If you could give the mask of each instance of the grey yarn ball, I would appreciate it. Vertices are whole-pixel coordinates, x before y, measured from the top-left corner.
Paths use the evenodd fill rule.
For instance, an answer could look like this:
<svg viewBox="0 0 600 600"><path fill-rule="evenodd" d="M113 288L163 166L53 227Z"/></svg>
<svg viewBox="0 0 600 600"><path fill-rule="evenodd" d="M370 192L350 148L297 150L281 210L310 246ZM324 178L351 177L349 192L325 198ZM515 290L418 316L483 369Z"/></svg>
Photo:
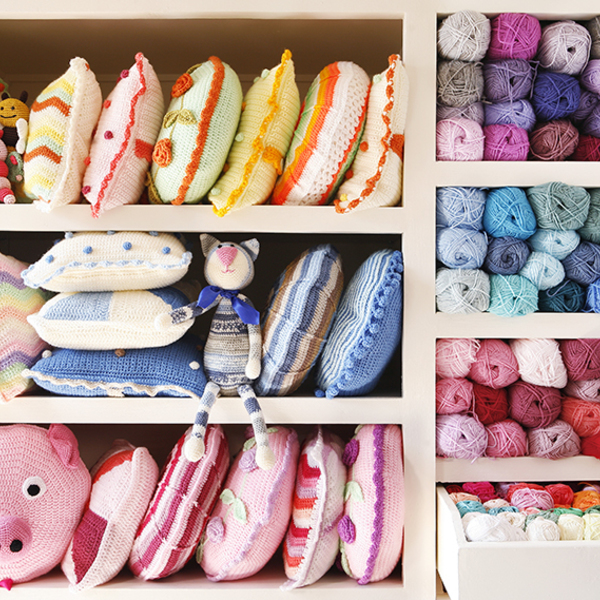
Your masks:
<svg viewBox="0 0 600 600"><path fill-rule="evenodd" d="M600 16L596 16L588 21L584 24L590 34L592 42L591 46L590 55L591 59L600 59Z"/></svg>
<svg viewBox="0 0 600 600"><path fill-rule="evenodd" d="M466 61L479 61L484 58L490 42L491 32L491 22L486 16L476 11L468 10L463 10L449 16L443 20L438 30L438 36L437 47L440 57L446 59L456 59Z"/></svg>
<svg viewBox="0 0 600 600"><path fill-rule="evenodd" d="M541 66L549 71L571 75L578 75L583 71L589 60L592 41L590 34L585 27L569 20L555 22L542 28L542 34L537 57Z"/></svg>
<svg viewBox="0 0 600 600"><path fill-rule="evenodd" d="M437 71L437 97L439 104L452 107L464 107L481 100L483 96L484 84L483 70L481 63L453 60L449 61L439 61Z"/></svg>
<svg viewBox="0 0 600 600"><path fill-rule="evenodd" d="M485 109L482 102L475 102L463 107L453 107L438 105L437 108L436 121L447 120L452 120L458 118L465 118L476 122L480 125L483 126L485 118Z"/></svg>
<svg viewBox="0 0 600 600"><path fill-rule="evenodd" d="M436 275L436 300L438 311L448 313L470 314L487 311L490 301L490 279L488 274L481 270L475 269L454 269L440 268Z"/></svg>

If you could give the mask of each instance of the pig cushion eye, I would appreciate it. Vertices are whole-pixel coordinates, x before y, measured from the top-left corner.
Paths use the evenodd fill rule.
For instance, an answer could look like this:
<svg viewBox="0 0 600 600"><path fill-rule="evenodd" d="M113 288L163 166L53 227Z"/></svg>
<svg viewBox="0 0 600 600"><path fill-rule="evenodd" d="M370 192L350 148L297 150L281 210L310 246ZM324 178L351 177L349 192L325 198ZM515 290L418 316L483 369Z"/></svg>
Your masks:
<svg viewBox="0 0 600 600"><path fill-rule="evenodd" d="M46 489L46 485L44 481L41 477L37 476L34 476L27 478L23 484L22 489L24 496L29 499L32 499L40 497L45 493Z"/></svg>

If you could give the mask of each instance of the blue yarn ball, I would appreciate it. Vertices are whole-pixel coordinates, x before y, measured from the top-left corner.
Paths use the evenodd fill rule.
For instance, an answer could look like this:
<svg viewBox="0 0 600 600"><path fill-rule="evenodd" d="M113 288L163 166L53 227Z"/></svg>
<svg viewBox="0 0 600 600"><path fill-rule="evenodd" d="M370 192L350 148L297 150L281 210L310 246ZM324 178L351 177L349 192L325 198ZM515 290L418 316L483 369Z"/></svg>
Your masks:
<svg viewBox="0 0 600 600"><path fill-rule="evenodd" d="M583 309L586 299L586 288L569 279L565 279L563 282L556 286L540 292L538 298L538 306L540 311L545 312L563 313L570 312L579 312Z"/></svg>
<svg viewBox="0 0 600 600"><path fill-rule="evenodd" d="M493 274L509 275L518 273L524 266L530 253L529 247L525 241L509 236L497 238L492 238L488 245L488 251L484 263L484 269Z"/></svg>
<svg viewBox="0 0 600 600"><path fill-rule="evenodd" d="M466 513L472 512L487 513L486 509L481 502L473 500L463 500L456 503L456 507L460 513L461 519Z"/></svg>
<svg viewBox="0 0 600 600"><path fill-rule="evenodd" d="M478 269L483 265L487 250L487 238L486 234L480 231L475 231L471 229L455 228L442 228L437 231L436 250L436 255L438 260L448 267L456 269Z"/></svg>
<svg viewBox="0 0 600 600"><path fill-rule="evenodd" d="M563 260L565 258L576 249L580 242L580 236L575 230L563 230L539 229L527 240L534 251L547 253L559 260Z"/></svg>
<svg viewBox="0 0 600 600"><path fill-rule="evenodd" d="M484 229L493 237L501 237L510 236L519 239L527 239L536 232L537 225L535 215L523 190L516 187L505 187L494 189L488 193L483 220Z"/></svg>
<svg viewBox="0 0 600 600"><path fill-rule="evenodd" d="M512 102L493 103L485 105L485 126L496 124L513 124L528 131L532 130L536 123L536 115L530 102L524 99L520 99Z"/></svg>
<svg viewBox="0 0 600 600"><path fill-rule="evenodd" d="M600 280L596 280L596 281L589 285L587 289L587 299L586 297L587 308L595 313L600 313Z"/></svg>
<svg viewBox="0 0 600 600"><path fill-rule="evenodd" d="M528 278L539 290L545 290L559 285L565 279L565 271L561 262L557 259L548 254L541 252L532 252L524 266L518 274Z"/></svg>
<svg viewBox="0 0 600 600"><path fill-rule="evenodd" d="M437 189L436 198L436 218L438 227L459 227L476 230L482 229L482 221L487 195L485 190L473 187L443 187Z"/></svg>
<svg viewBox="0 0 600 600"><path fill-rule="evenodd" d="M506 317L523 316L536 311L538 307L538 288L526 278L519 275L490 275L490 299L489 312Z"/></svg>
<svg viewBox="0 0 600 600"><path fill-rule="evenodd" d="M586 241L582 241L577 248L562 261L565 271L566 277L582 285L590 285L600 277L600 245Z"/></svg>
<svg viewBox="0 0 600 600"><path fill-rule="evenodd" d="M512 512L516 513L520 512L518 508L514 506L502 506L498 507L494 507L489 510L489 514L494 516L500 513L505 512Z"/></svg>
<svg viewBox="0 0 600 600"><path fill-rule="evenodd" d="M539 120L548 121L567 117L576 111L579 106L581 91L578 80L573 77L563 73L555 73L542 70L536 77L531 98L532 105Z"/></svg>

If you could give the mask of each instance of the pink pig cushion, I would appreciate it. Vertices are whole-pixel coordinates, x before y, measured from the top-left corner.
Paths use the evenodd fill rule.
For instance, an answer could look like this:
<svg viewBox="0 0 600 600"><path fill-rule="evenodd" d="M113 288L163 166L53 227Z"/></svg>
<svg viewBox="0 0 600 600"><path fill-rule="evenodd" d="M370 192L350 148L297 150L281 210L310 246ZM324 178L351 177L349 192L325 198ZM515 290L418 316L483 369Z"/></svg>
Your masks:
<svg viewBox="0 0 600 600"><path fill-rule="evenodd" d="M263 568L273 555L284 538L292 510L292 500L299 449L298 439L295 430L279 426L268 430L269 443L277 461L269 471L259 468L256 463L256 440L252 436L252 429L248 428L246 434L249 438L233 463L225 483L225 487L215 507L198 550L197 557L209 580L214 581L241 579L253 575Z"/></svg>
<svg viewBox="0 0 600 600"><path fill-rule="evenodd" d="M74 435L65 425L52 425L47 429L31 425L11 425L0 427L0 543L0 585L10 589L12 583L25 582L45 574L59 564L80 520L90 493L91 482L90 475L79 455L78 444Z"/></svg>
<svg viewBox="0 0 600 600"><path fill-rule="evenodd" d="M344 516L337 526L341 541L341 561L344 571L361 584L379 581L389 576L399 560L401 554L404 519L404 489L401 429L396 425L365 425L359 427L355 435L346 446L343 457L349 468L344 494L345 503Z"/></svg>
<svg viewBox="0 0 600 600"><path fill-rule="evenodd" d="M89 504L62 561L62 568L70 583L71 591L79 591L97 586L113 578L126 564L137 528L145 513L156 486L158 475L158 466L146 448L134 446L124 440L115 440L112 447L99 459L91 470L92 486Z"/></svg>
<svg viewBox="0 0 600 600"><path fill-rule="evenodd" d="M92 206L92 215L98 217L102 212L121 205L137 203L143 191L146 175L151 164L153 147L159 132L164 112L164 100L159 80L152 66L141 52L135 55L135 63L130 69L122 71L117 84L104 102L92 142L83 181L82 193Z"/></svg>

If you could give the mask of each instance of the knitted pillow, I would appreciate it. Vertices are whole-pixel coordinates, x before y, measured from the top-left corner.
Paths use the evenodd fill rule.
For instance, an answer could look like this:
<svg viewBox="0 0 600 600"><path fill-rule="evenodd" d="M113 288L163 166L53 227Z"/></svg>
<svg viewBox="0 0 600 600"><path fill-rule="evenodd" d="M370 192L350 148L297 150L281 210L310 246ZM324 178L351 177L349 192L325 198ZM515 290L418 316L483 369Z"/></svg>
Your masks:
<svg viewBox="0 0 600 600"><path fill-rule="evenodd" d="M388 58L389 68L382 73L374 76L369 97L365 129L356 157L352 165L352 176L341 184L335 203L337 213L343 213L359 209L395 205L400 201L402 186L402 165L404 138L408 100L408 80L404 65L398 55L393 55Z"/></svg>
<svg viewBox="0 0 600 600"><path fill-rule="evenodd" d="M36 99L31 108L27 143L24 158L24 192L37 200L33 203L46 213L58 206L79 202L82 178L85 168L85 160L89 151L93 130L97 123L102 108L102 93L99 85L87 62L81 58L75 58L70 61L70 67L61 77L47 86Z"/></svg>
<svg viewBox="0 0 600 600"><path fill-rule="evenodd" d="M21 277L21 273L28 265L12 257L0 254L0 401L7 402L33 387L33 382L24 378L21 374L24 368L31 367L39 358L47 345L37 334L35 330L27 321L28 316L38 311L43 307L48 295L41 290L36 290L26 287Z"/></svg>
<svg viewBox="0 0 600 600"><path fill-rule="evenodd" d="M299 115L300 105L299 93L295 80L294 66L290 53L287 49L283 54L281 64L270 70L265 69L262 74L250 88L244 98L244 106L237 134L227 159L228 170L217 182L207 197L214 206L214 212L219 216L223 216L230 211L265 202L272 192L277 176L281 174L283 159L287 151Z"/></svg>
<svg viewBox="0 0 600 600"><path fill-rule="evenodd" d="M224 489L207 525L205 534L198 550L197 557L209 580L213 581L242 579L258 572L271 558L284 538L292 510L292 499L299 449L298 439L295 430L279 426L268 430L269 444L276 458L274 466L268 470L260 469L255 462L256 444L250 426L246 433L248 438L243 449L236 458L228 474Z"/></svg>
<svg viewBox="0 0 600 600"><path fill-rule="evenodd" d="M173 448L162 471L162 476L150 505L135 537L129 560L129 567L136 576L145 580L160 579L177 572L186 564L195 551L209 516L220 493L229 467L229 451L226 437L221 426L212 424L207 427L205 439L205 453L198 462L190 462L185 458L183 447L192 430L191 426Z"/></svg>
<svg viewBox="0 0 600 600"><path fill-rule="evenodd" d="M174 234L150 232L97 232L66 233L65 237L22 273L26 285L35 288L41 287L58 292L68 292L83 291L92 292L150 289L172 285L186 274L193 255L186 251L183 243Z"/></svg>
<svg viewBox="0 0 600 600"><path fill-rule="evenodd" d="M92 489L88 506L62 561L62 569L71 584L70 589L75 592L91 588L111 580L125 565L132 545L136 530L144 515L156 486L158 475L158 466L146 448L133 446L124 440L116 440L110 450L105 453L91 469Z"/></svg>
<svg viewBox="0 0 600 600"><path fill-rule="evenodd" d="M237 75L229 66L213 55L208 61L192 67L177 80L171 91L171 102L164 118L153 153L149 184L149 198L151 202L179 205L183 203L198 203L212 187L222 170L238 126L242 103L242 89Z"/></svg>
<svg viewBox="0 0 600 600"><path fill-rule="evenodd" d="M189 333L175 343L159 348L107 351L96 351L61 349L49 352L30 369L23 370L23 376L32 378L40 387L57 394L73 396L109 396L113 397L132 396L165 396L190 397L199 400L207 383L202 366L203 362L202 352L199 348L200 339Z"/></svg>
<svg viewBox="0 0 600 600"><path fill-rule="evenodd" d="M159 315L187 305L197 297L198 291L194 285L179 283L174 286L159 289L107 292L66 292L59 294L46 303L38 313L30 315L27 319L43 340L56 347L86 350L105 350L158 347L168 345L180 339L193 323L193 319L158 332L154 326L154 319Z"/></svg>
<svg viewBox="0 0 600 600"><path fill-rule="evenodd" d="M336 526L343 512L343 495L346 478L346 469L342 461L343 442L339 437L317 425L315 432L304 443L300 457L293 501L292 519L284 541L283 552L285 572L288 580L281 589L290 589L312 584L322 577L334 563L339 549L339 537Z"/></svg>
<svg viewBox="0 0 600 600"><path fill-rule="evenodd" d="M263 321L263 353L261 374L255 385L256 394L282 396L293 392L299 387L316 361L325 341L341 295L343 284L341 258L337 250L328 243L311 248L304 252L285 268L270 292L267 311Z"/></svg>
<svg viewBox="0 0 600 600"><path fill-rule="evenodd" d="M372 391L399 344L401 336L402 300L402 280L403 264L401 252L388 249L374 253L361 265L353 277L343 295L328 338L317 366L316 380L318 397L324 395L328 397L363 395Z"/></svg>
<svg viewBox="0 0 600 600"><path fill-rule="evenodd" d="M382 580L391 573L401 556L404 520L404 489L402 451L402 435L398 425L366 425L360 426L344 452L344 461L348 466L348 477L344 494L345 499L344 516L338 525L341 542L342 565L346 573L361 584Z"/></svg>
<svg viewBox="0 0 600 600"><path fill-rule="evenodd" d="M84 175L82 193L92 206L92 214L97 217L103 212L121 205L137 203L142 193L152 157L152 152L164 114L164 103L161 85L153 68L141 52L135 55L135 64L128 70L122 71L115 87L104 102L96 130L92 140L88 165Z"/></svg>
<svg viewBox="0 0 600 600"><path fill-rule="evenodd" d="M327 203L335 193L355 155L363 130L369 93L370 79L363 69L351 62L337 61L325 67L310 86L301 110L301 115L286 157L284 172L278 181L273 192L272 203L280 205L314 205Z"/></svg>

